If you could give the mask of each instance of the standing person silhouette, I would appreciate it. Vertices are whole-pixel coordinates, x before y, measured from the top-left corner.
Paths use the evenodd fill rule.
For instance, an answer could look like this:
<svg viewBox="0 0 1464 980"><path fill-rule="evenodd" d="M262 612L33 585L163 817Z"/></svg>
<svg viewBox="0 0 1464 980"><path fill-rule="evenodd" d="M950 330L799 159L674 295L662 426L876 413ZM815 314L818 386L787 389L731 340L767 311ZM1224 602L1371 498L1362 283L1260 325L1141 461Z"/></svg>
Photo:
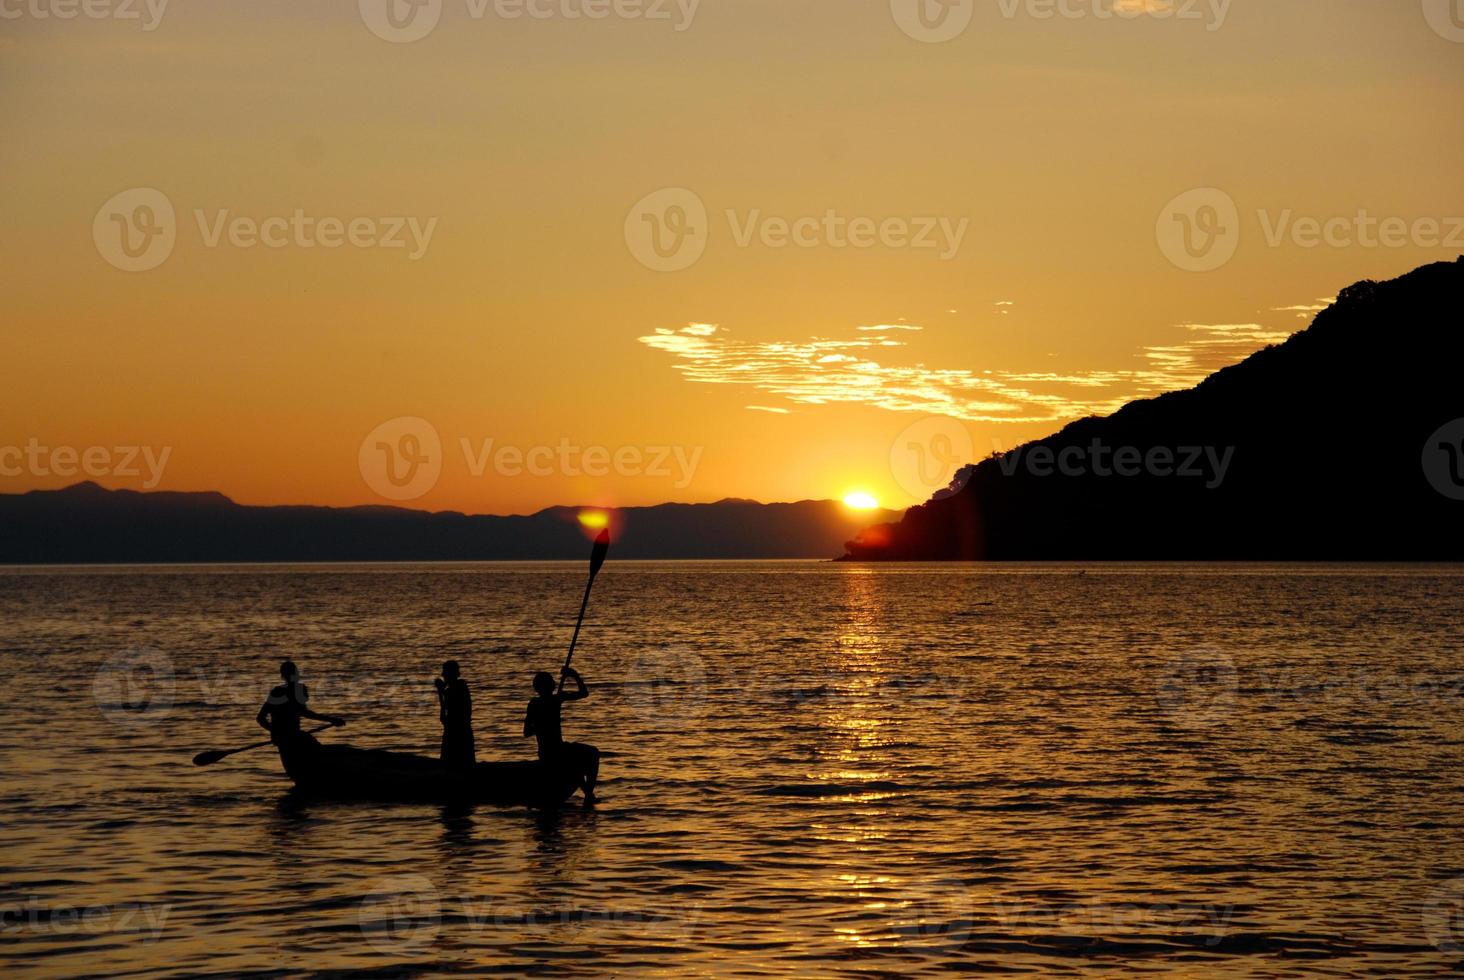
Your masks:
<svg viewBox="0 0 1464 980"><path fill-rule="evenodd" d="M293 661L285 660L278 669L284 683L273 688L257 714L257 722L270 733L272 742L281 749L296 750L311 750L319 747L318 741L311 735L300 731L300 719L307 718L322 721L337 727L345 725L345 719L335 716L318 714L307 707L308 690L300 680L299 669Z"/></svg>
<svg viewBox="0 0 1464 980"><path fill-rule="evenodd" d="M472 705L470 690L466 682L462 679L459 664L451 659L442 665L442 676L435 681L438 693L443 731L441 747L441 761L452 769L469 769L476 764L474 737L471 725Z"/></svg>
<svg viewBox="0 0 1464 980"><path fill-rule="evenodd" d="M581 700L588 697L589 691L581 676L571 668L565 666L561 676L576 681L577 691L558 693L552 674L541 671L533 678L533 686L538 695L528 703L524 726L524 737L534 736L537 740L540 761L571 768L580 775L586 803L592 803L596 800L594 789L598 777L599 750L588 744L563 742L561 727L561 707L564 702Z"/></svg>

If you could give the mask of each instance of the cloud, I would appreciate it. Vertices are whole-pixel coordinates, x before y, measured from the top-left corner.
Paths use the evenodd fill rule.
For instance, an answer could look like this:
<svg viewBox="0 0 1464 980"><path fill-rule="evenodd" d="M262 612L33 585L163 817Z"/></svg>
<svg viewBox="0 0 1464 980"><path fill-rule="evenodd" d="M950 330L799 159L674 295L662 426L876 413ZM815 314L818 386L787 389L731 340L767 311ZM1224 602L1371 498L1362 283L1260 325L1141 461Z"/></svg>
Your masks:
<svg viewBox="0 0 1464 980"><path fill-rule="evenodd" d="M1316 313L1335 303L1336 297L1327 298L1321 298L1310 304L1297 304L1283 307L1273 308L1272 312L1296 312L1298 317L1305 318L1311 313Z"/></svg>
<svg viewBox="0 0 1464 980"><path fill-rule="evenodd" d="M790 410L786 408L757 405L747 405L746 408L750 410L778 414L790 414Z"/></svg>
<svg viewBox="0 0 1464 980"><path fill-rule="evenodd" d="M781 396L794 404L862 404L890 411L943 415L974 422L1059 423L1094 414L1108 414L1132 399L1192 386L1210 374L1288 336L1256 324L1183 324L1190 337L1171 345L1145 347L1139 353L1144 365L1138 369L1060 373L980 370L887 364L873 357L879 349L906 347L905 342L876 337L748 342L730 338L715 325L692 324L677 330L659 329L638 341L672 356L684 379L695 383L741 385ZM749 410L772 411L771 407L748 405Z"/></svg>
<svg viewBox="0 0 1464 980"><path fill-rule="evenodd" d="M921 331L925 328L916 325L902 324L897 324L893 325L870 325L857 327L856 330L863 332L908 331Z"/></svg>

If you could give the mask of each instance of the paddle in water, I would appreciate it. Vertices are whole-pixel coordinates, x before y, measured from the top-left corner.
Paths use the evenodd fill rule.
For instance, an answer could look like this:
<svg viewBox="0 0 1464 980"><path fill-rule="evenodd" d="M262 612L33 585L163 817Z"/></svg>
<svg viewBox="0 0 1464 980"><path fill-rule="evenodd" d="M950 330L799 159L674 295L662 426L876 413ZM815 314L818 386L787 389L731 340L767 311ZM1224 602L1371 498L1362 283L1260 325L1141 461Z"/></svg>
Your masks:
<svg viewBox="0 0 1464 980"><path fill-rule="evenodd" d="M229 750L210 750L201 752L193 757L193 764L199 766L207 766L231 755L272 744L272 740L266 740ZM314 734L335 726L331 724L327 724L310 730L304 734Z"/></svg>
<svg viewBox="0 0 1464 980"><path fill-rule="evenodd" d="M317 713L308 707L309 693L300 679L299 667L292 661L287 659L281 663L279 668L282 684L272 689L259 710L255 720L261 727L271 732L271 739L234 749L209 751L197 754L193 760L195 765L209 765L230 755L271 744L283 744L301 741L310 746L318 745L311 735L327 728L345 725L345 718ZM308 732L300 732L300 721L307 718L328 723Z"/></svg>

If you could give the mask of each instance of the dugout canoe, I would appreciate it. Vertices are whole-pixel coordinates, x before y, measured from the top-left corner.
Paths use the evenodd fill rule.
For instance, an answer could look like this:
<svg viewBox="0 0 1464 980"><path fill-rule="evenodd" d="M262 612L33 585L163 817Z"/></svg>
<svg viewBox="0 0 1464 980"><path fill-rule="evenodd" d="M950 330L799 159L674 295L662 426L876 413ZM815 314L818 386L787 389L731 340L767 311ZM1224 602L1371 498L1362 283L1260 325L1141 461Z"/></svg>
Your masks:
<svg viewBox="0 0 1464 980"><path fill-rule="evenodd" d="M580 786L580 774L566 767L548 765L539 761L479 762L469 769L449 769L437 759L415 754L319 743L280 748L282 766L302 794L315 798L421 802L478 802L505 805L556 806L566 801Z"/></svg>

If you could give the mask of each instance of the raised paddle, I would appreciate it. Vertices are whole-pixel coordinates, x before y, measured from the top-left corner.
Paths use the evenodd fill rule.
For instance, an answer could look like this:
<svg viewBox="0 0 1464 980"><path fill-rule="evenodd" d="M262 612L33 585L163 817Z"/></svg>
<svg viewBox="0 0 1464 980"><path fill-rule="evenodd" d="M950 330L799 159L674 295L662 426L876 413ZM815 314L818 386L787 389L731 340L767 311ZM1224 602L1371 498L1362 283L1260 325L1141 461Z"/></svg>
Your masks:
<svg viewBox="0 0 1464 980"><path fill-rule="evenodd" d="M570 666L578 636L581 628L591 590L595 577L606 559L610 542L609 528L600 531L594 542L591 555L589 577L564 667L566 671ZM564 678L563 671L559 681L559 689L562 690Z"/></svg>
<svg viewBox="0 0 1464 980"><path fill-rule="evenodd" d="M210 750L199 753L192 759L194 765L201 766L207 766L231 755L272 744L272 740L266 740L237 748L226 750ZM314 734L335 726L330 723L305 732L304 734Z"/></svg>

